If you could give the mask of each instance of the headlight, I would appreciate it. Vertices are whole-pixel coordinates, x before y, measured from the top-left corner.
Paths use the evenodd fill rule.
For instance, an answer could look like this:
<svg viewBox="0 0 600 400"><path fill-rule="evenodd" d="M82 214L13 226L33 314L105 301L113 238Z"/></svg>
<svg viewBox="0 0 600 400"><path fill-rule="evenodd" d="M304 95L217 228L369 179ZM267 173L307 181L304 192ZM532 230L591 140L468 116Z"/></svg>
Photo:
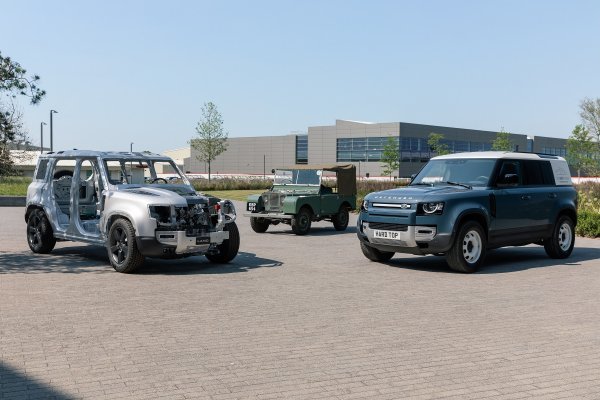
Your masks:
<svg viewBox="0 0 600 400"><path fill-rule="evenodd" d="M362 204L361 205L361 210L366 210L364 211L368 210L369 205L369 201L367 200L363 200Z"/></svg>
<svg viewBox="0 0 600 400"><path fill-rule="evenodd" d="M441 215L443 212L444 206L444 202L431 202L427 203L420 203L418 207L422 210L424 215Z"/></svg>
<svg viewBox="0 0 600 400"><path fill-rule="evenodd" d="M149 208L150 217L155 219L159 222L164 223L169 223L171 219L171 207L167 206L151 205Z"/></svg>

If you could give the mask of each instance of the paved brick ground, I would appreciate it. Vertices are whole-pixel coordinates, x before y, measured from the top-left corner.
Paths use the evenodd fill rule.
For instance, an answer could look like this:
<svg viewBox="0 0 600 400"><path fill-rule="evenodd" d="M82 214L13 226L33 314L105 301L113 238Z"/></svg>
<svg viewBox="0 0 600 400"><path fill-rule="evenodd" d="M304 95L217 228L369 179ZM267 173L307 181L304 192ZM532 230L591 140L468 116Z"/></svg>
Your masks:
<svg viewBox="0 0 600 400"><path fill-rule="evenodd" d="M497 399L600 399L600 240L578 239L574 254L565 264L548 259L540 246L502 249L489 254L487 267L479 274L465 275L449 272L442 257L397 256L388 264L370 263L361 255L353 229L336 235L328 223L318 223L311 236L295 237L282 225L260 236L251 231L247 219L240 218L242 241L240 256L229 266L214 266L198 256L180 261L150 261L138 275L117 274L109 265L103 249L74 243L60 244L50 256L33 255L26 246L22 208L0 208L0 398L173 399Z"/></svg>

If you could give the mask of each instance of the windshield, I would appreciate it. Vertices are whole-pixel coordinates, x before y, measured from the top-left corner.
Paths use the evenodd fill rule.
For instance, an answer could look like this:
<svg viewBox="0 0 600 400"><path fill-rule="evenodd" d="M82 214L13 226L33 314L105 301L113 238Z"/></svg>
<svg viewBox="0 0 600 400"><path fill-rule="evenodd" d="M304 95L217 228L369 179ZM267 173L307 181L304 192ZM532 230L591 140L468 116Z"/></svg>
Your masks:
<svg viewBox="0 0 600 400"><path fill-rule="evenodd" d="M448 159L444 160L430 160L409 185L460 184L470 186L487 186L491 176L496 160L492 159Z"/></svg>
<svg viewBox="0 0 600 400"><path fill-rule="evenodd" d="M274 185L320 185L321 181L322 171L320 170L275 170Z"/></svg>
<svg viewBox="0 0 600 400"><path fill-rule="evenodd" d="M146 159L134 160L124 160L104 160L105 167L107 172L110 183L115 185L124 184L184 184L189 185L187 178L181 174L179 170L172 161Z"/></svg>

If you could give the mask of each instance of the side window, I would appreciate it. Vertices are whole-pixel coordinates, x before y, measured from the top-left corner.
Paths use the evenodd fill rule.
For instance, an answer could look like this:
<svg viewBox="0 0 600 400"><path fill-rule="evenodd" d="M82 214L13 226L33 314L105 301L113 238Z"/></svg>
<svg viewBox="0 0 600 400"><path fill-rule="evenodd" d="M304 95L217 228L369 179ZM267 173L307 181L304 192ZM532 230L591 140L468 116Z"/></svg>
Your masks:
<svg viewBox="0 0 600 400"><path fill-rule="evenodd" d="M44 180L47 172L48 161L50 160L46 159L42 159L39 163L37 169L35 177L36 180Z"/></svg>
<svg viewBox="0 0 600 400"><path fill-rule="evenodd" d="M540 164L542 171L543 181L545 185L548 185L552 186L556 185L553 172L552 167L550 161L541 161Z"/></svg>
<svg viewBox="0 0 600 400"><path fill-rule="evenodd" d="M523 181L525 185L554 185L554 179L550 163L549 161L528 160L524 162L524 174Z"/></svg>
<svg viewBox="0 0 600 400"><path fill-rule="evenodd" d="M522 184L522 170L520 161L506 160L502 162L496 182L497 186L502 187L511 187L518 186Z"/></svg>
<svg viewBox="0 0 600 400"><path fill-rule="evenodd" d="M106 170L108 175L109 183L114 185L128 183L127 180L126 174L124 170L120 161L116 160L106 160L105 163Z"/></svg>
<svg viewBox="0 0 600 400"><path fill-rule="evenodd" d="M73 179L73 175L75 163L75 159L62 159L57 161L52 172L52 182L54 197L54 199L62 212L68 216L70 212L71 194L71 184Z"/></svg>
<svg viewBox="0 0 600 400"><path fill-rule="evenodd" d="M99 177L99 170L95 160L82 160L79 175L79 216L81 220L96 219L99 214L97 211L99 204L99 199L101 195L101 183Z"/></svg>
<svg viewBox="0 0 600 400"><path fill-rule="evenodd" d="M523 181L524 185L530 185L528 186L539 185L543 185L544 183L540 162L533 160L528 160L523 162L524 166L524 172Z"/></svg>

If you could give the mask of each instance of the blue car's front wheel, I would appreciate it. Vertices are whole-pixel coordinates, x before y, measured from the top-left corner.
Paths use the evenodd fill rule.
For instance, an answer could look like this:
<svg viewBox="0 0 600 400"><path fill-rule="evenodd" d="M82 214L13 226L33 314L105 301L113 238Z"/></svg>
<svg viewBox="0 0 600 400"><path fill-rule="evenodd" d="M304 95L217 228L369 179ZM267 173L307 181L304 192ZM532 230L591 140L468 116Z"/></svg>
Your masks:
<svg viewBox="0 0 600 400"><path fill-rule="evenodd" d="M460 272L471 273L476 271L483 262L486 252L486 237L483 229L479 223L475 221L468 221L462 225L455 236L453 245L446 255L447 262L451 269Z"/></svg>

